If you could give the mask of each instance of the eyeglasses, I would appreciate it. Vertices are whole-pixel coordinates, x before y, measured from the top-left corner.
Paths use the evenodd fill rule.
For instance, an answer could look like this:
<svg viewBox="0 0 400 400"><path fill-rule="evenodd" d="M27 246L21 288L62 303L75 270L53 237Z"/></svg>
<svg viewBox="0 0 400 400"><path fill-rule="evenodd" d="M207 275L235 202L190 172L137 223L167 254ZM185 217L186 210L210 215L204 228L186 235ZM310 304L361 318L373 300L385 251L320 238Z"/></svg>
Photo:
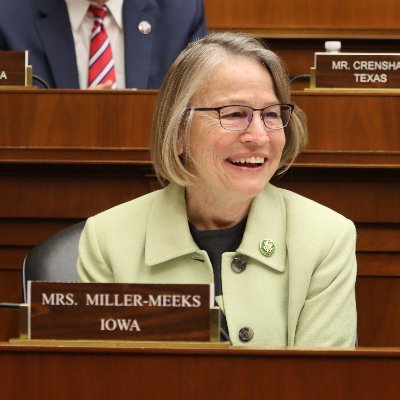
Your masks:
<svg viewBox="0 0 400 400"><path fill-rule="evenodd" d="M264 123L265 127L270 130L282 129L288 125L294 106L291 104L276 104L261 108L254 108L249 106L239 105L233 105L211 108L198 108L188 109L189 112L190 110L197 111L214 111L218 112L220 124L223 129L230 131L239 131L246 130L250 125L253 119L254 111L260 111L260 117Z"/></svg>

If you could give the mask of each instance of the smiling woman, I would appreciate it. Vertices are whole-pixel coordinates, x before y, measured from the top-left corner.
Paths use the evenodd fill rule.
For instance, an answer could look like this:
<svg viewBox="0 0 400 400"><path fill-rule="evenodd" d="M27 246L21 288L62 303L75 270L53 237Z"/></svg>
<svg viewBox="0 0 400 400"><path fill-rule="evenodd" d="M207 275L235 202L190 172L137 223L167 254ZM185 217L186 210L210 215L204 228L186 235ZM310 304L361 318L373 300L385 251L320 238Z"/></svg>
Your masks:
<svg viewBox="0 0 400 400"><path fill-rule="evenodd" d="M215 33L191 44L185 49L170 68L159 93L153 119L151 149L155 170L162 184L169 182L167 187L89 218L81 238L78 270L81 281L155 283L214 283L217 303L223 312L222 335L234 344L265 346L354 346L356 338L356 313L354 289L356 272L355 249L355 228L351 221L329 209L294 193L274 187L269 182L274 175L287 169L306 144L305 118L300 109L291 104L289 82L284 66L278 57L257 40L244 35L229 33Z"/></svg>
<svg viewBox="0 0 400 400"><path fill-rule="evenodd" d="M279 101L275 93L273 81L270 74L258 60L241 56L225 56L225 60L216 65L209 77L198 89L190 101L195 111L205 104L215 106L224 105L218 118L217 112L207 112L195 113L192 118L186 147L182 146L180 150L187 170L197 179L185 189L188 202L188 217L200 229L215 229L233 226L240 222L247 214L252 200L265 186L278 169L285 144L285 134L282 125L276 129L267 128L265 113L258 110L254 119L252 108L246 108L251 111L250 117L244 118L245 125L235 125L243 128L232 130L232 121L238 117L227 116L224 112L226 104L241 104L247 107L256 107L262 110L266 107L270 108ZM226 118L230 119L227 130Z"/></svg>

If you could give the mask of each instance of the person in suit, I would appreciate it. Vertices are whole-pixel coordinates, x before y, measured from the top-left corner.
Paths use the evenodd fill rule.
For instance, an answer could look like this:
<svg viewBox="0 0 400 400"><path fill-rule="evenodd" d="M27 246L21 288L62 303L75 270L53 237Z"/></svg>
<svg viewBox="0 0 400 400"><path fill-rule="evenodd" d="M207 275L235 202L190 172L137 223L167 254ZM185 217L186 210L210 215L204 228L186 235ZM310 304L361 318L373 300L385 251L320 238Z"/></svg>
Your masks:
<svg viewBox="0 0 400 400"><path fill-rule="evenodd" d="M173 0L98 0L99 5L103 3L107 5L109 12L104 21L111 43L115 63L117 88L158 89L169 66L189 42L202 37L207 33L202 0L189 0L185 1ZM29 63L33 68L33 73L46 82L50 88L87 88L90 35L94 18L88 9L90 3L86 0L0 0L0 50L29 50ZM97 88L109 88L109 84Z"/></svg>
<svg viewBox="0 0 400 400"><path fill-rule="evenodd" d="M216 300L225 318L223 326L233 345L272 346L354 346L356 339L355 281L356 277L355 228L351 221L331 209L290 191L281 189L270 183L272 177L286 170L305 146L307 137L304 112L291 103L289 80L281 60L257 40L245 35L230 33L213 33L187 47L172 65L160 90L154 111L151 139L151 149L154 168L161 182L169 184L164 188L115 207L88 219L81 237L77 268L81 282L182 283L214 283Z"/></svg>

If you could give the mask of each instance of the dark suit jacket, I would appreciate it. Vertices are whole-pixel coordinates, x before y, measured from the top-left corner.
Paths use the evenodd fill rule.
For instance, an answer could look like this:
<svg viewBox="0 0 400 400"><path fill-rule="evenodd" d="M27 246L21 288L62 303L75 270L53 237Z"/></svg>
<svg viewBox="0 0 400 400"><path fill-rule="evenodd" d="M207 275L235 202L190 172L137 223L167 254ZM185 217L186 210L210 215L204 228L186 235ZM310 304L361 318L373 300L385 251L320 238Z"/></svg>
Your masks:
<svg viewBox="0 0 400 400"><path fill-rule="evenodd" d="M207 34L202 0L124 0L123 15L125 50L125 79L127 88L150 89L158 89L168 68L180 52L186 47L187 43ZM74 44L67 8L64 0L0 0L0 50L29 50L28 62L33 68L33 74L43 78L53 88L79 88L79 83ZM138 24L145 19L152 25L152 32L145 36L138 31Z"/></svg>

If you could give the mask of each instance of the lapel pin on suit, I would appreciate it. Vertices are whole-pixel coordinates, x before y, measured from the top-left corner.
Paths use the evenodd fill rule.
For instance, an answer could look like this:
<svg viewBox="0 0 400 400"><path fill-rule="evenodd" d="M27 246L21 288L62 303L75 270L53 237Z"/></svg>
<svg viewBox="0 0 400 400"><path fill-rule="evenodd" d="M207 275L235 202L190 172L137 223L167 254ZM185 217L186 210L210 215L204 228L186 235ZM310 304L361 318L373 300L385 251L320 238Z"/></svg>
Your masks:
<svg viewBox="0 0 400 400"><path fill-rule="evenodd" d="M138 24L138 30L144 35L146 35L150 33L152 29L152 27L150 23L148 21L144 20Z"/></svg>
<svg viewBox="0 0 400 400"><path fill-rule="evenodd" d="M262 254L266 257L269 257L273 255L275 251L276 248L274 243L271 239L265 238L259 243L259 249L261 253Z"/></svg>

